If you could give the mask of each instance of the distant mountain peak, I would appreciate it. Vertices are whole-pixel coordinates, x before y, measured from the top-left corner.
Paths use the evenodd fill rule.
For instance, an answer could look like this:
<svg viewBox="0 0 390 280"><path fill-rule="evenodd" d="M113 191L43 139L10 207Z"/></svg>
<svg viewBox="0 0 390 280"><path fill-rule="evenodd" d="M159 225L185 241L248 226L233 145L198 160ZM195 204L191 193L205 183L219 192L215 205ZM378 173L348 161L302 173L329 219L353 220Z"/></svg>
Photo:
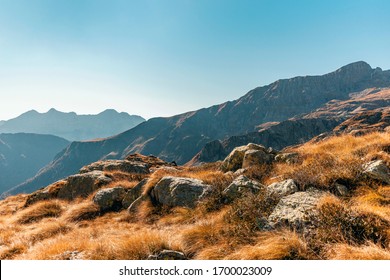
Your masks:
<svg viewBox="0 0 390 280"><path fill-rule="evenodd" d="M46 113L50 114L57 113L63 113L59 111L54 108L52 108Z"/></svg>
<svg viewBox="0 0 390 280"><path fill-rule="evenodd" d="M0 129L0 133L17 133L21 132L56 135L72 141L85 140L108 137L112 136L132 128L146 120L139 116L132 116L127 113L119 113L113 109L108 109L97 115L78 115L73 112L67 113L59 111L53 108L45 113L40 113L34 110L29 111L13 119L1 123Z"/></svg>
<svg viewBox="0 0 390 280"><path fill-rule="evenodd" d="M371 73L373 69L372 68L369 64L363 61L357 61L344 66L338 69L336 72L341 73L339 72L353 73L360 72L364 72Z"/></svg>
<svg viewBox="0 0 390 280"><path fill-rule="evenodd" d="M107 109L98 114L101 115L109 115L118 114L119 112L114 109Z"/></svg>

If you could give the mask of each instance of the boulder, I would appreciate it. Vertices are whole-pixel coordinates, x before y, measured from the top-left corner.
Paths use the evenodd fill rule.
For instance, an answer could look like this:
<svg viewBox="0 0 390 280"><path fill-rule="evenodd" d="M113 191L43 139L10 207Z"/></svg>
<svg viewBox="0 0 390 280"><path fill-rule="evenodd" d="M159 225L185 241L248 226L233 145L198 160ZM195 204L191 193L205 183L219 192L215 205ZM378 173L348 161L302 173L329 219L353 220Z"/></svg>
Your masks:
<svg viewBox="0 0 390 280"><path fill-rule="evenodd" d="M347 196L349 195L349 191L347 187L341 184L337 183L335 183L335 191L336 195L341 196Z"/></svg>
<svg viewBox="0 0 390 280"><path fill-rule="evenodd" d="M120 187L116 187L112 188L104 189L98 191L95 195L93 199L93 202L99 206L101 211L116 211L122 209L122 201L126 193L124 188Z"/></svg>
<svg viewBox="0 0 390 280"><path fill-rule="evenodd" d="M133 201L127 209L127 210L131 215L131 213L135 213L140 205L145 201L150 200L150 197L146 195L141 195L134 201Z"/></svg>
<svg viewBox="0 0 390 280"><path fill-rule="evenodd" d="M325 193L320 191L314 190L309 190L305 192L296 192L293 194L283 197L276 206L273 211L268 218L269 225L272 227L287 225L296 229L299 230L303 229L306 225L310 223L310 216L315 213L317 205L320 199Z"/></svg>
<svg viewBox="0 0 390 280"><path fill-rule="evenodd" d="M187 260L188 258L182 252L170 250L164 250L155 255L151 255L147 258L150 260Z"/></svg>
<svg viewBox="0 0 390 280"><path fill-rule="evenodd" d="M95 162L80 169L80 173L85 173L90 172L95 170L102 171L119 171L129 173L144 174L148 174L149 172L149 168L148 164L140 162L135 161L121 160L104 160L106 161L101 161Z"/></svg>
<svg viewBox="0 0 390 280"><path fill-rule="evenodd" d="M267 164L271 163L274 159L274 155L272 153L268 153L268 151L260 150L252 150L252 149L246 151L243 158L242 168L247 168L251 166L262 164Z"/></svg>
<svg viewBox="0 0 390 280"><path fill-rule="evenodd" d="M194 208L198 202L200 200L205 196L210 189L210 186L203 183L201 180L188 178L176 177L168 176L162 178L156 185L152 190L150 195L153 201L159 204L164 205L171 207L181 206L182 207Z"/></svg>
<svg viewBox="0 0 390 280"><path fill-rule="evenodd" d="M372 179L380 181L387 184L390 184L390 173L389 169L386 165L382 160L376 160L370 162L363 165L363 174Z"/></svg>
<svg viewBox="0 0 390 280"><path fill-rule="evenodd" d="M108 184L112 182L112 179L104 174L102 171L93 171L85 173L70 176L66 179L66 183L59 189L57 194L57 198L61 199L72 200L78 197L86 197L95 191L103 186Z"/></svg>
<svg viewBox="0 0 390 280"><path fill-rule="evenodd" d="M267 192L272 196L277 198L281 198L288 195L292 194L298 191L298 187L292 179L288 179L283 181L270 184L267 188Z"/></svg>
<svg viewBox="0 0 390 280"><path fill-rule="evenodd" d="M237 170L233 173L232 171L232 173L233 175L238 176L242 175L248 170L244 168L241 168Z"/></svg>
<svg viewBox="0 0 390 280"><path fill-rule="evenodd" d="M290 164L298 163L299 161L299 154L297 153L281 153L277 155L276 155L275 159L277 162L281 162L285 163Z"/></svg>
<svg viewBox="0 0 390 280"><path fill-rule="evenodd" d="M232 152L226 157L222 164L221 168L224 172L231 171L235 171L241 168L242 168L244 157L246 152L250 150L263 151L261 152L267 153L267 149L264 146L251 143L250 143L245 146L242 146L234 148Z"/></svg>
<svg viewBox="0 0 390 280"><path fill-rule="evenodd" d="M261 184L253 180L251 180L245 176L241 175L234 180L223 192L224 197L228 200L226 201L231 201L235 199L240 197L241 195L245 193L250 192L254 194L259 192L264 186Z"/></svg>
<svg viewBox="0 0 390 280"><path fill-rule="evenodd" d="M26 202L24 206L27 207L39 201L46 200L53 198L53 196L46 187L45 189L39 190L33 193L28 196Z"/></svg>
<svg viewBox="0 0 390 280"><path fill-rule="evenodd" d="M142 190L145 184L147 183L148 179L143 179L135 186L127 191L122 201L123 208L127 208L138 198L142 195Z"/></svg>
<svg viewBox="0 0 390 280"><path fill-rule="evenodd" d="M63 186L67 184L67 180L60 180L44 188L38 190L28 195L24 207L27 207L39 201L52 199L57 197L58 192Z"/></svg>

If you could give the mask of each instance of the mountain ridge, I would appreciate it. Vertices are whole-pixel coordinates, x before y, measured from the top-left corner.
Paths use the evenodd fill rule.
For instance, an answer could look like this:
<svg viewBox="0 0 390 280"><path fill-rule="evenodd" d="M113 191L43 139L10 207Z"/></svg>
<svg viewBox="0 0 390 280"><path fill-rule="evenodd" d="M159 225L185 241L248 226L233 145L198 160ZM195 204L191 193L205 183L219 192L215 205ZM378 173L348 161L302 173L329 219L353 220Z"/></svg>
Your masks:
<svg viewBox="0 0 390 280"><path fill-rule="evenodd" d="M344 66L333 72L323 75L298 77L280 80L265 86L255 88L237 100L227 102L198 110L164 118L154 118L142 123L131 129L112 137L95 141L75 142L60 154L34 178L18 189L32 190L43 186L71 174L84 165L102 159L120 159L131 153L152 154L168 161L175 161L179 164L183 164L191 160L202 148L206 144L211 141L256 131L256 127L262 123L283 121L298 115L311 112L334 99L344 100L348 99L350 94L370 88L390 86L390 71L383 71L379 68L372 69L370 65L361 61Z"/></svg>
<svg viewBox="0 0 390 280"><path fill-rule="evenodd" d="M131 128L144 121L142 117L135 115L130 115L124 112L120 113L112 109L108 109L98 114L83 114L79 115L74 112L65 113L52 108L44 113L40 113L35 110L30 110L22 114L17 117L0 123L0 133L31 133L55 135L73 141L77 141L99 138L103 138L120 133Z"/></svg>

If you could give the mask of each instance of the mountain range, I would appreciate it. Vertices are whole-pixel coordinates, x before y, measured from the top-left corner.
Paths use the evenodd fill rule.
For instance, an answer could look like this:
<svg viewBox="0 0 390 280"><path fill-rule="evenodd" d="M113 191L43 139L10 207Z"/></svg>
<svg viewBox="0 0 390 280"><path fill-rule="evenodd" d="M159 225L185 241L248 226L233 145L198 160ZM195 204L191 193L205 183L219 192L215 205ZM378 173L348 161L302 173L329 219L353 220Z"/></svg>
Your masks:
<svg viewBox="0 0 390 280"><path fill-rule="evenodd" d="M45 134L49 134L64 138L70 141L77 141L108 137L125 131L146 120L141 117L136 115L130 115L124 112L120 113L112 109L108 109L96 115L79 115L73 112L67 113L58 111L53 108L45 113L40 113L34 110L26 112L15 118L5 121L0 122L0 133L18 133L22 132L26 133Z"/></svg>
<svg viewBox="0 0 390 280"><path fill-rule="evenodd" d="M365 62L360 61L345 66L333 72L319 76L307 76L279 80L269 85L256 88L236 100L170 117L150 119L125 132L108 138L89 141L75 141L55 157L53 161L37 173L35 177L15 188L9 193L30 192L76 172L83 166L99 160L125 158L128 154L137 153L157 156L167 161L174 161L179 164L202 162L194 158L210 141L218 151L222 148L214 141L225 141L221 154L208 159L218 159L224 155L237 143L229 144L229 139L241 139L239 143L253 141L280 149L288 145L303 143L318 134L333 130L336 126L354 115L367 109L388 107L388 99L386 87L390 87L390 70L384 71L379 68L373 68ZM358 102L361 106L355 106Z"/></svg>

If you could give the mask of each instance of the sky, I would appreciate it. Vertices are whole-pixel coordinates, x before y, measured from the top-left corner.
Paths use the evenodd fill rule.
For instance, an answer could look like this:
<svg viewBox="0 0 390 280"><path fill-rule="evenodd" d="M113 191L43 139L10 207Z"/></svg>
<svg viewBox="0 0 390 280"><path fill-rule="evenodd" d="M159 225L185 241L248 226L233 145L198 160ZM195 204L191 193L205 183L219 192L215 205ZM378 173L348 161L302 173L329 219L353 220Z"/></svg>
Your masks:
<svg viewBox="0 0 390 280"><path fill-rule="evenodd" d="M390 1L384 0L287 0L283 1L273 0L141 0L0 0L0 121L13 118L28 110L34 109L40 112L45 112L52 108L62 111L83 114L94 114L110 108L146 117L169 116L237 99L253 88L271 83L275 80L297 76L325 74L352 62L364 60L372 66L390 70Z"/></svg>

